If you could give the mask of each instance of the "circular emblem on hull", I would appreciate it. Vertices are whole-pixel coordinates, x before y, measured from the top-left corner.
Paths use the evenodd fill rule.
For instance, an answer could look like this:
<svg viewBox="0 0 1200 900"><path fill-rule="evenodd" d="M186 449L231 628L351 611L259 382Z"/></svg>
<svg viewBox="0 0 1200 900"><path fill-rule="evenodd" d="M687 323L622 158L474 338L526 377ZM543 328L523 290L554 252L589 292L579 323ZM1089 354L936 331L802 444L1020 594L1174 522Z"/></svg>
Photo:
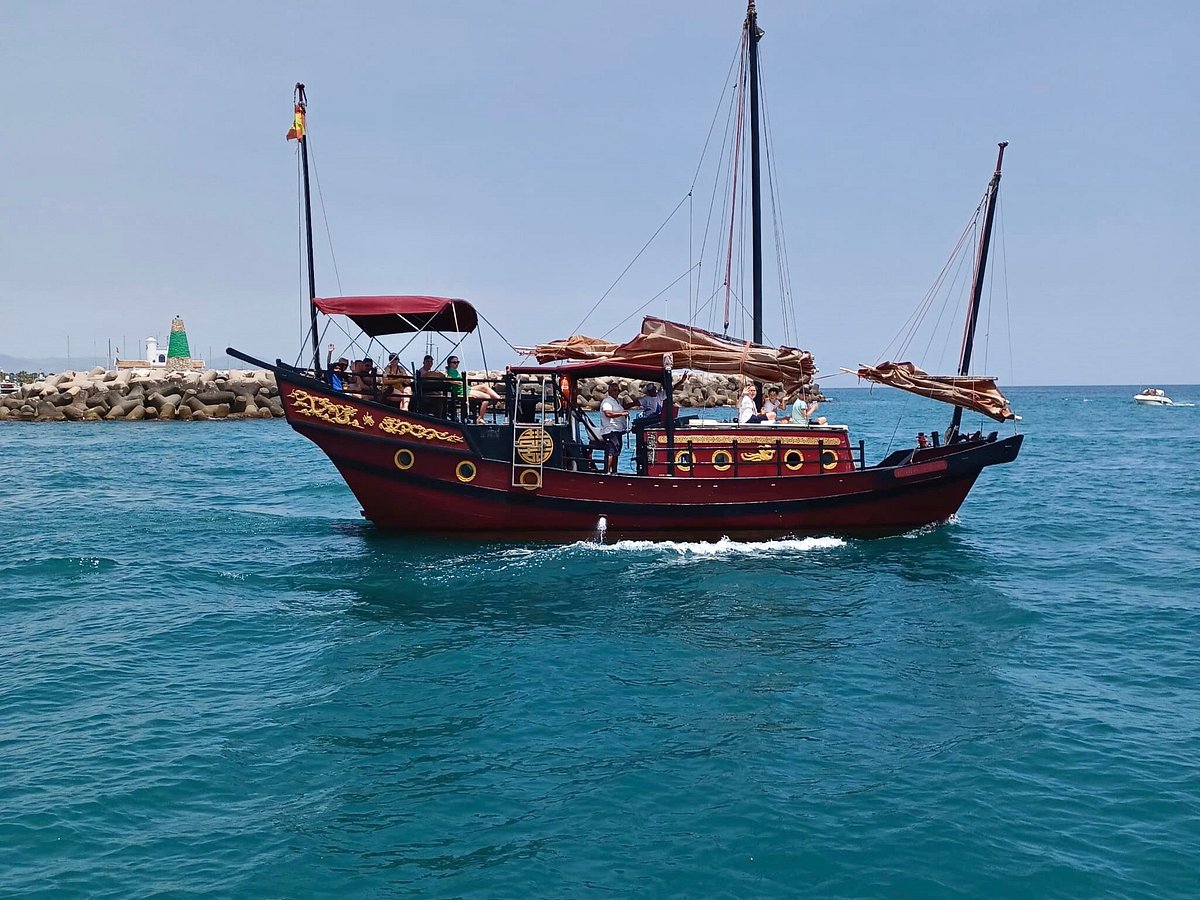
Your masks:
<svg viewBox="0 0 1200 900"><path fill-rule="evenodd" d="M554 443L552 438L543 428L525 428L517 440L515 446L520 459L530 465L543 465L551 456L554 449Z"/></svg>
<svg viewBox="0 0 1200 900"><path fill-rule="evenodd" d="M415 461L415 457L412 451L406 448L402 448L397 450L394 456L394 462L397 468L401 470L407 470L411 468Z"/></svg>
<svg viewBox="0 0 1200 900"><path fill-rule="evenodd" d="M467 483L473 481L477 474L477 470L475 464L469 461L461 461L456 468L456 476L460 482Z"/></svg>

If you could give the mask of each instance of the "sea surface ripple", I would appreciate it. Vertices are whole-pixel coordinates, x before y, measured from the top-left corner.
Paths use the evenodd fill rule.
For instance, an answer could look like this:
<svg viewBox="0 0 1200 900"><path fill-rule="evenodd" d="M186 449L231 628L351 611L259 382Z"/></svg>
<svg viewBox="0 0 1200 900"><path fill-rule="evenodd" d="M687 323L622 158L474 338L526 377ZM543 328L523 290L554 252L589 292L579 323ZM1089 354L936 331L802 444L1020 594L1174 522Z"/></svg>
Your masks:
<svg viewBox="0 0 1200 900"><path fill-rule="evenodd" d="M358 517L357 504L322 454L280 422L0 425L0 894L49 897L240 896L789 896L1190 897L1200 884L1200 528L1200 410L1135 407L1131 388L1030 388L1011 392L1028 437L1018 463L986 472L956 519L943 527L882 541L812 538L759 543L628 542L558 546L435 541L382 536ZM823 413L851 422L877 460L893 436L933 428L946 414L925 402L875 391L838 391ZM1195 401L1200 388L1176 387L1170 395Z"/></svg>

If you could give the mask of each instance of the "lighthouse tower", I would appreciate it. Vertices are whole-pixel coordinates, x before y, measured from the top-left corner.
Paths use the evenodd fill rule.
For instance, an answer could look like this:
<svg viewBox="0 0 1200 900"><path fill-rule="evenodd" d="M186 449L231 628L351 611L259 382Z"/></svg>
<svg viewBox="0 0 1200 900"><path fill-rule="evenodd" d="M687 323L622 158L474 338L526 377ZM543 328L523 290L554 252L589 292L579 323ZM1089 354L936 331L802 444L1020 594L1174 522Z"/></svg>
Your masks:
<svg viewBox="0 0 1200 900"><path fill-rule="evenodd" d="M183 371L192 368L192 363L185 326L181 317L177 316L172 321L170 337L166 357L166 368L168 372Z"/></svg>

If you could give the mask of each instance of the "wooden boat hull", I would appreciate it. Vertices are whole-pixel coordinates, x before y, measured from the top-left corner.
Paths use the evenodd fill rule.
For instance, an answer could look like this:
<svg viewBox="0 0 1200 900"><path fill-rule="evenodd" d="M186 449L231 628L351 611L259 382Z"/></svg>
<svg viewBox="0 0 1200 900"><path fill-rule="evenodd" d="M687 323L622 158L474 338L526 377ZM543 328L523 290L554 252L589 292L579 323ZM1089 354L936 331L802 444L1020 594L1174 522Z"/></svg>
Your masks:
<svg viewBox="0 0 1200 900"><path fill-rule="evenodd" d="M1023 436L977 441L915 451L900 464L808 475L719 478L690 474L665 477L602 474L553 468L513 467L511 460L487 459L471 448L474 442L459 423L400 411L334 393L312 379L276 371L291 427L318 445L333 462L362 506L362 514L382 530L434 535L563 541L592 538L601 530L607 539L638 537L709 539L815 535L880 536L901 533L949 519L962 504L983 467L1015 460Z"/></svg>

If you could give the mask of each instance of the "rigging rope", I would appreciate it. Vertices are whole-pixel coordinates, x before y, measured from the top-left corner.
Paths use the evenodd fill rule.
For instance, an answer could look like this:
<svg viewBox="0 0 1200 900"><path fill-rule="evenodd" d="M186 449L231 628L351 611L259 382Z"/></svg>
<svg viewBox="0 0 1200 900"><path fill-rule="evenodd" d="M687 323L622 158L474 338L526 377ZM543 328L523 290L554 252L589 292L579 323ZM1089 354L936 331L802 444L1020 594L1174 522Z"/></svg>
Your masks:
<svg viewBox="0 0 1200 900"><path fill-rule="evenodd" d="M688 199L688 195L685 195L632 259L602 295L584 316L571 332L573 334L579 333L579 331L593 313L607 297L657 237Z"/></svg>

